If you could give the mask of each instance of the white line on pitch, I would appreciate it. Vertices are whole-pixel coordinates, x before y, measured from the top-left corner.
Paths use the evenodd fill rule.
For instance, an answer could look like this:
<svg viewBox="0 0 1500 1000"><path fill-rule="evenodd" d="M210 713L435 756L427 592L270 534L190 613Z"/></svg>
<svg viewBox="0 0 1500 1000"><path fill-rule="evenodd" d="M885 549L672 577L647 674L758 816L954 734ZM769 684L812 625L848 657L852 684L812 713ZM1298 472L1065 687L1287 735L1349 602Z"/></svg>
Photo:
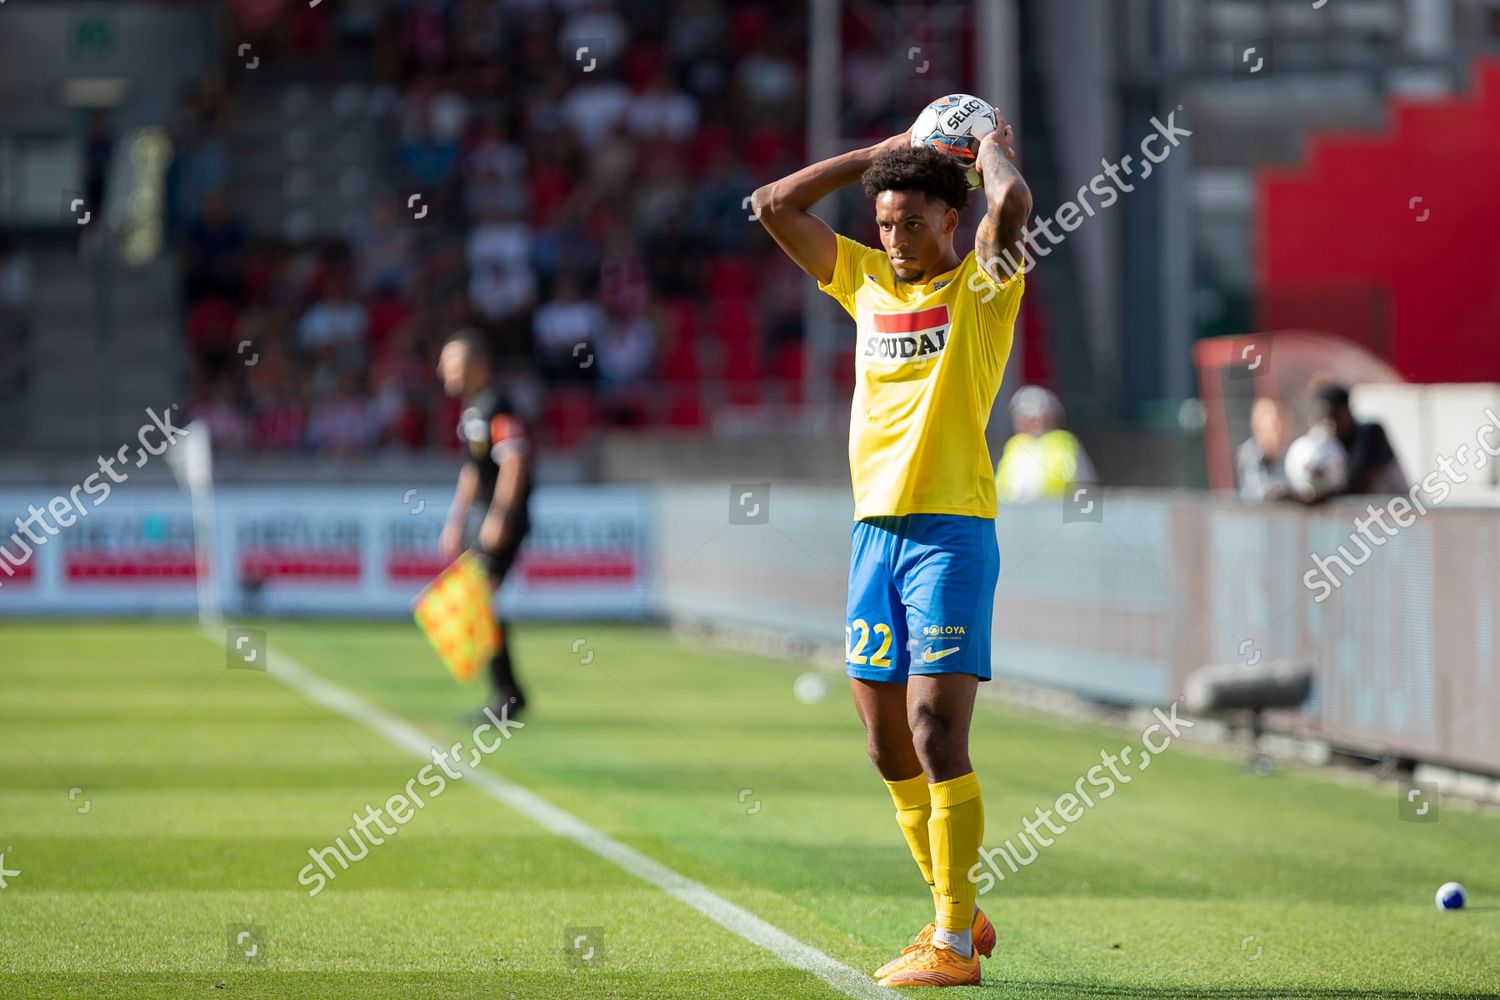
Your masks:
<svg viewBox="0 0 1500 1000"><path fill-rule="evenodd" d="M893 998L901 995L875 984L867 974L854 970L817 949L798 940L712 891L706 886L675 871L599 831L528 790L489 771L473 769L459 759L454 763L466 772L466 783L476 784L489 795L544 828L652 884L747 941L769 952L785 963L812 974L845 995L856 998ZM411 724L372 705L354 693L319 676L278 650L268 650L268 672L312 701L370 727L396 745L427 761L438 745ZM221 645L226 644L223 628L205 623L203 632Z"/></svg>

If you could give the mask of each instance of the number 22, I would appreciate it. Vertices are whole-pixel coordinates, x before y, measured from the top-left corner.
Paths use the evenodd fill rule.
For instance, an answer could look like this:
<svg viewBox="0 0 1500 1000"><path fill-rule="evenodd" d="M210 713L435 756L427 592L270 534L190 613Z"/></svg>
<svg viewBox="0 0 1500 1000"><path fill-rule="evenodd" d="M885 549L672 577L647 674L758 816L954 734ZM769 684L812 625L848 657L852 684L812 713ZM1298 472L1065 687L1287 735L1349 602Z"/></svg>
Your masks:
<svg viewBox="0 0 1500 1000"><path fill-rule="evenodd" d="M855 619L850 627L846 627L846 644L853 639L853 631L858 630L860 634L857 643L848 648L847 657L848 662L856 664L867 664L877 667L889 667L893 664L887 655L892 644L892 629L888 624L878 623L873 626L873 632L884 639L877 651L866 660L863 651L868 642L872 628L864 619Z"/></svg>

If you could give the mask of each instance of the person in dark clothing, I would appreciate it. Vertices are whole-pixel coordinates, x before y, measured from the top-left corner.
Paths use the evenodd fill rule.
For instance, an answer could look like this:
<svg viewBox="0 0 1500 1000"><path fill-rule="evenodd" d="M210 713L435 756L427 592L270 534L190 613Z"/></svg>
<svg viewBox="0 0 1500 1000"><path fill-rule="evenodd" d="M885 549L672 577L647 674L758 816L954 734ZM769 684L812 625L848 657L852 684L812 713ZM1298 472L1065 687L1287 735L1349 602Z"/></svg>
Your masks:
<svg viewBox="0 0 1500 1000"><path fill-rule="evenodd" d="M457 433L468 454L458 477L456 494L439 542L443 557L452 561L467 547L475 548L486 568L497 593L530 527L529 508L532 474L531 444L526 429L494 375L489 347L482 332L468 328L450 336L441 351L437 371L446 394L463 402ZM498 715L506 707L513 718L527 703L515 676L509 646L511 625L501 618L500 643L489 665L494 695L493 711ZM468 530L470 510L483 514L475 533Z"/></svg>
<svg viewBox="0 0 1500 1000"><path fill-rule="evenodd" d="M1371 494L1395 494L1407 492L1408 485L1399 461L1382 425L1377 422L1359 422L1353 414L1349 404L1350 395L1346 386L1330 383L1317 388L1313 403L1313 421L1328 424L1348 455L1348 483L1345 492L1352 495Z"/></svg>
<svg viewBox="0 0 1500 1000"><path fill-rule="evenodd" d="M91 213L90 223L98 224L103 220L109 175L113 159L115 143L108 111L96 108L90 115L87 134L84 142L81 171L84 183L84 206L79 210Z"/></svg>

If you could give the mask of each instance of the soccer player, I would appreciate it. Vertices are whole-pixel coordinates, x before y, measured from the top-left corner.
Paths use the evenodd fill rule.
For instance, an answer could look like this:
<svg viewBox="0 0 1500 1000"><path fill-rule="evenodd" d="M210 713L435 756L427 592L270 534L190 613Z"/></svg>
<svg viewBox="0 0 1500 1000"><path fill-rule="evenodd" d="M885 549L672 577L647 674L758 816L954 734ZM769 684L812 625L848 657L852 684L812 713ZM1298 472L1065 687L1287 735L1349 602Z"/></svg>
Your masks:
<svg viewBox="0 0 1500 1000"><path fill-rule="evenodd" d="M455 497L440 537L440 552L451 562L466 546L477 549L497 593L528 531L531 482L531 451L524 425L511 406L501 386L494 381L489 351L483 333L467 328L449 336L440 353L437 372L447 395L464 402L457 431L468 455L459 475ZM514 718L527 703L514 674L509 647L510 623L500 621L500 643L488 668L494 692L493 712L503 718L502 709ZM469 531L471 507L484 510L476 534Z"/></svg>
<svg viewBox="0 0 1500 1000"><path fill-rule="evenodd" d="M981 174L986 211L977 229L973 251L959 258L953 238L969 193L964 167L948 155L910 145L909 133L817 163L756 190L752 203L762 224L787 254L855 319L856 380L850 419L850 462L855 505L846 623L846 663L856 708L866 730L868 754L889 788L902 832L932 895L936 916L901 955L875 972L883 986L968 985L980 982L979 956L992 953L995 929L976 906L976 888L967 871L978 862L984 826L980 787L969 758L968 735L978 682L990 679L990 629L1000 558L995 534L996 492L984 431L1011 347L1014 323L1024 286L1019 241L1032 204L1029 189L1012 163L1011 130L1003 121L979 145L975 166ZM835 233L809 211L819 200L858 179L874 204L881 251Z"/></svg>

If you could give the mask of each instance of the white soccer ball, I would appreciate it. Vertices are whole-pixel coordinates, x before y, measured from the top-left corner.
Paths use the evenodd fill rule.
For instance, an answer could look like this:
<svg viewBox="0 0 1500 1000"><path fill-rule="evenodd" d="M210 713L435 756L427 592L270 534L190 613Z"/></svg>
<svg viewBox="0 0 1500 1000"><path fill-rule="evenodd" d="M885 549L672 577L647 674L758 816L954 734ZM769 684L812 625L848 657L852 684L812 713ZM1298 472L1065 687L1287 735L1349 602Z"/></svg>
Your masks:
<svg viewBox="0 0 1500 1000"><path fill-rule="evenodd" d="M1463 886L1456 882L1447 882L1440 887L1436 895L1436 904L1439 909L1446 910L1462 909L1466 903L1466 892Z"/></svg>
<svg viewBox="0 0 1500 1000"><path fill-rule="evenodd" d="M1342 491L1347 484L1348 470L1348 457L1342 445L1328 429L1319 426L1298 438L1287 448L1284 460L1284 469L1289 483L1295 492L1305 499L1319 499Z"/></svg>
<svg viewBox="0 0 1500 1000"><path fill-rule="evenodd" d="M970 188L977 188L981 183L980 173L974 169L981 138L998 127L998 117L994 108L984 100L969 94L951 94L931 102L919 115L911 128L911 145L925 146L953 157L968 168L967 173Z"/></svg>
<svg viewBox="0 0 1500 1000"><path fill-rule="evenodd" d="M794 684L794 695L800 701L806 704L814 704L823 700L828 695L828 685L825 677L818 673L805 673L797 678Z"/></svg>

